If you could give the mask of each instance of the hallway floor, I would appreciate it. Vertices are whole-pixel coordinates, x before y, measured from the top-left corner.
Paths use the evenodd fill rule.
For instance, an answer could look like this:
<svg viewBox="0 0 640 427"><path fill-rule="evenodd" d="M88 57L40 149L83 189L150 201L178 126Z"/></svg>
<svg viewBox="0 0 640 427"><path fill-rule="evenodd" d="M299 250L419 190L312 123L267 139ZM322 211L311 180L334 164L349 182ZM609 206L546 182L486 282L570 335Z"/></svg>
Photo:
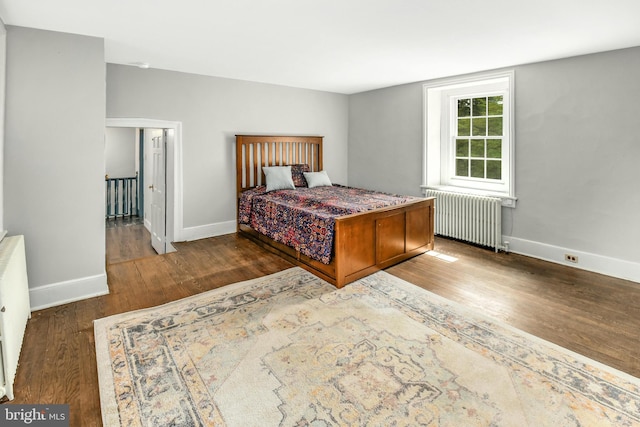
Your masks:
<svg viewBox="0 0 640 427"><path fill-rule="evenodd" d="M144 226L143 219L139 217L123 217L125 218L106 219L106 261L107 265L157 255L151 244L151 237L149 232Z"/></svg>

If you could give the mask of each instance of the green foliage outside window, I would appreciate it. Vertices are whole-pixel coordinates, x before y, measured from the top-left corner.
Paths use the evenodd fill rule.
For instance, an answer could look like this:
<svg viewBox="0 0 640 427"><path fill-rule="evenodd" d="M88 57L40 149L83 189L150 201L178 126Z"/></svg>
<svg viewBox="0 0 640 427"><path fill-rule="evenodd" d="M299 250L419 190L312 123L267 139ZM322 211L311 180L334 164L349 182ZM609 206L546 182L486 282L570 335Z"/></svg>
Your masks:
<svg viewBox="0 0 640 427"><path fill-rule="evenodd" d="M457 121L455 141L455 176L498 180L502 179L502 148L503 126L503 95L457 99Z"/></svg>

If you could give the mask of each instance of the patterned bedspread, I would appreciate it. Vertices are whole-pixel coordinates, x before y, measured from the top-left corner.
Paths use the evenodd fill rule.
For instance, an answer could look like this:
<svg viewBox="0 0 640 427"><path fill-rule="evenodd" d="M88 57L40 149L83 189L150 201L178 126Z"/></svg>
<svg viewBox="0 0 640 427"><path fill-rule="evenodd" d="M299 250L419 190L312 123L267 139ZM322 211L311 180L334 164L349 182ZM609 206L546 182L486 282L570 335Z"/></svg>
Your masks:
<svg viewBox="0 0 640 427"><path fill-rule="evenodd" d="M333 246L335 217L420 200L418 197L403 196L335 185L330 187L300 188L293 190L283 190L266 193L264 186L246 191L241 196L239 207L239 222L279 242L294 248L302 254L326 264L330 263Z"/></svg>

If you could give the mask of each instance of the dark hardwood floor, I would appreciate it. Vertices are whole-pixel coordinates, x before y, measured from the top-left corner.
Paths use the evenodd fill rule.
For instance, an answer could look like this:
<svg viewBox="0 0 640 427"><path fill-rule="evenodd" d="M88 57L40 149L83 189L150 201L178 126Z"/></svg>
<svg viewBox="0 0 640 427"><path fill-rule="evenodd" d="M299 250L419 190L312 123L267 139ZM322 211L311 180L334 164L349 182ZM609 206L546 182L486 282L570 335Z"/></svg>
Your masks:
<svg viewBox="0 0 640 427"><path fill-rule="evenodd" d="M164 255L149 254L144 248L136 255L131 239L136 240L136 228L123 227L115 233L107 232L107 272L111 294L34 312L28 324L16 382L16 398L12 403L69 403L72 426L100 426L101 419L92 323L94 319L128 311L157 305L229 284L273 273L291 267L289 263L236 234L176 244L177 252ZM437 237L435 253L422 255L386 270L396 276L528 332L638 377L640 370L640 284L586 272L517 255L500 253ZM133 237L126 237L128 228Z"/></svg>
<svg viewBox="0 0 640 427"><path fill-rule="evenodd" d="M156 255L155 251L151 245L151 237L149 232L144 226L143 219L139 217L126 217L122 218L108 219L105 226L106 230L106 263L110 264Z"/></svg>
<svg viewBox="0 0 640 427"><path fill-rule="evenodd" d="M500 253L445 239L436 239L436 252L458 259L452 263L429 255L417 257L386 271L414 284L527 332L640 378L640 283L623 280L515 254Z"/></svg>

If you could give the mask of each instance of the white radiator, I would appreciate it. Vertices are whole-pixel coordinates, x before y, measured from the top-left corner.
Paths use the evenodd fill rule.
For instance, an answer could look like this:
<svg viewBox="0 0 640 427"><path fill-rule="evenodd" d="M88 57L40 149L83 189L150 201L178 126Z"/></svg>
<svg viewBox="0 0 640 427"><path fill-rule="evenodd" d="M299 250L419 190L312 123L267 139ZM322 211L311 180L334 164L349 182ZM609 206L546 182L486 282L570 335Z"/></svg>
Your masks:
<svg viewBox="0 0 640 427"><path fill-rule="evenodd" d="M501 221L502 203L500 198L427 189L425 195L436 198L435 209L435 234L453 238L493 248L497 251L503 248L502 241Z"/></svg>
<svg viewBox="0 0 640 427"><path fill-rule="evenodd" d="M31 314L29 297L24 240L23 236L4 237L0 244L0 390L0 397L5 396L10 400L14 399L13 386L27 321Z"/></svg>

